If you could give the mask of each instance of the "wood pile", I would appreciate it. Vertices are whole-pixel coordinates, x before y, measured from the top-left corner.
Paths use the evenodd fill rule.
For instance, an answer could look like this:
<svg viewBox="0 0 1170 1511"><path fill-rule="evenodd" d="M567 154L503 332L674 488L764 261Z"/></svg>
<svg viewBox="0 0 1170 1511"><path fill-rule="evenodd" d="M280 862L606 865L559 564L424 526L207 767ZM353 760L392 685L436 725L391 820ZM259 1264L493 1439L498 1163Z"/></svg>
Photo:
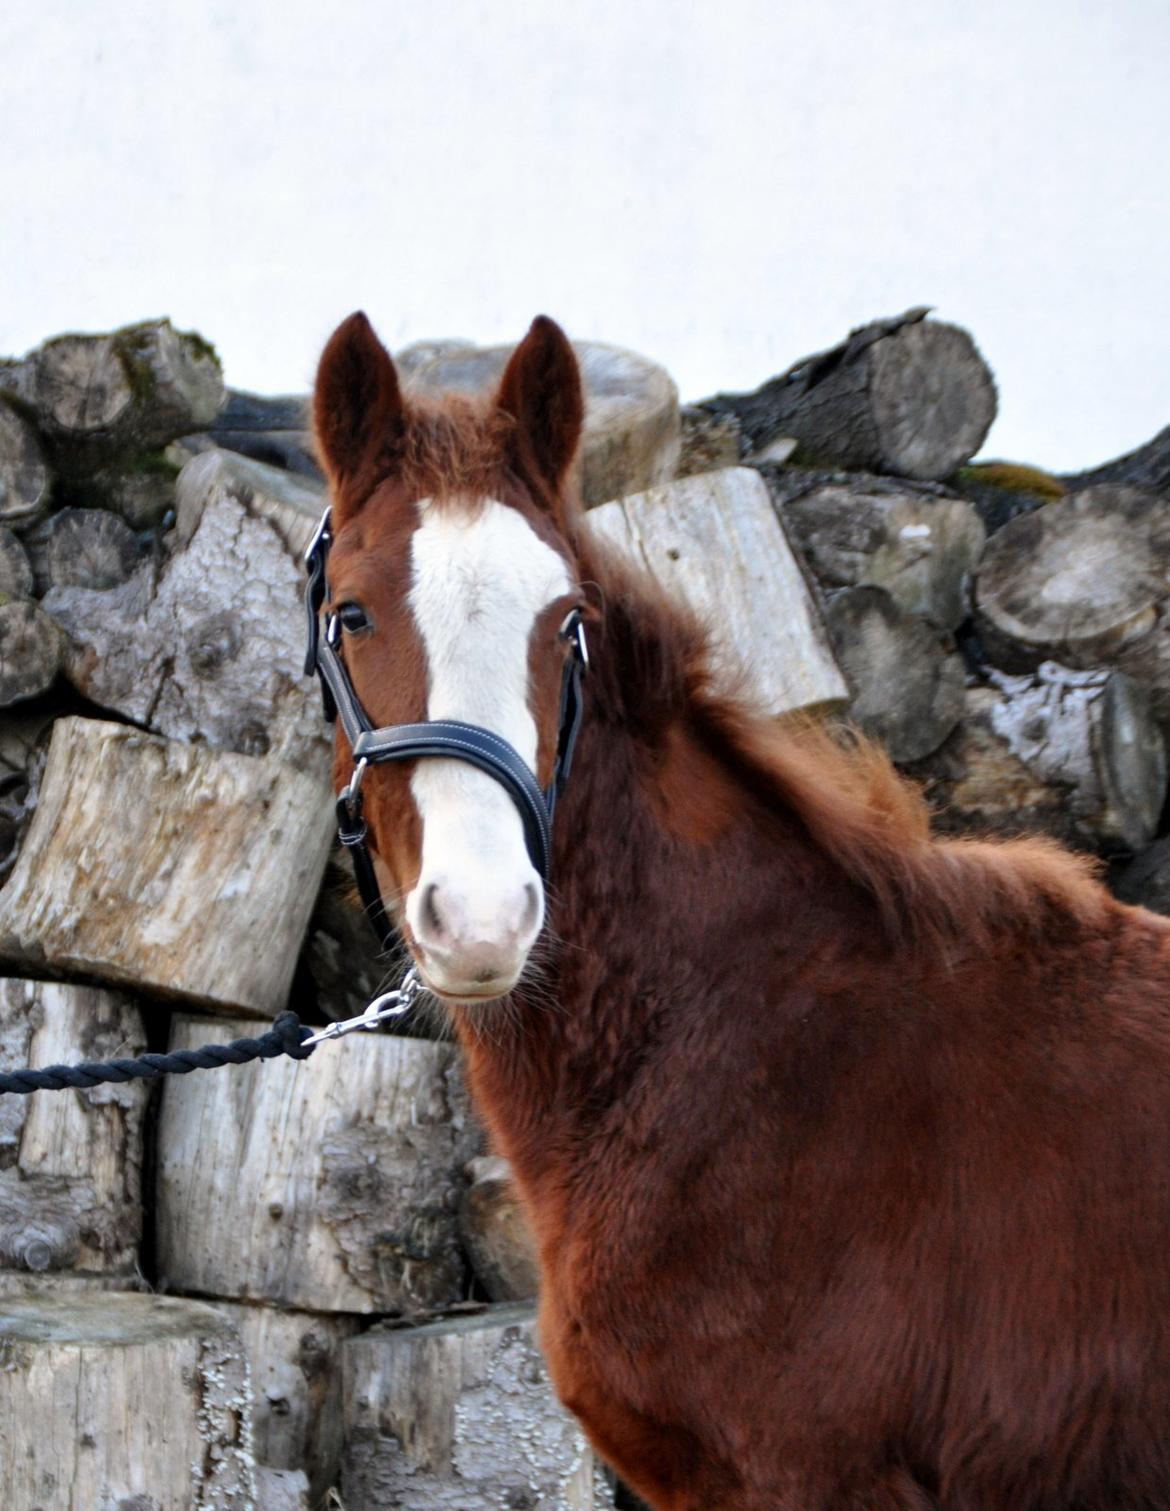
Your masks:
<svg viewBox="0 0 1170 1511"><path fill-rule="evenodd" d="M625 1506L550 1391L534 1333L535 1253L506 1163L487 1150L435 1011L315 1055L145 1083L0 1099L0 1473L11 1504L74 1511L95 1506L429 1508ZM161 320L102 336L62 336L0 371L0 1069L107 1058L250 1036L287 1005L311 1023L353 1015L402 968L373 943L332 835L329 746L316 687L303 680L302 553L325 502L299 397L226 393L213 349ZM588 414L580 480L594 530L689 600L714 628L721 673L767 712L848 716L922 782L947 832L1047 832L1112 862L1121 896L1170 909L1170 836L1163 836L1170 706L1170 491L1166 438L1074 479L1015 464L970 463L995 414L995 383L967 333L915 312L870 324L749 394L723 395L683 408L661 367L623 349L581 342ZM490 388L509 352L438 340L399 354L414 390Z"/></svg>

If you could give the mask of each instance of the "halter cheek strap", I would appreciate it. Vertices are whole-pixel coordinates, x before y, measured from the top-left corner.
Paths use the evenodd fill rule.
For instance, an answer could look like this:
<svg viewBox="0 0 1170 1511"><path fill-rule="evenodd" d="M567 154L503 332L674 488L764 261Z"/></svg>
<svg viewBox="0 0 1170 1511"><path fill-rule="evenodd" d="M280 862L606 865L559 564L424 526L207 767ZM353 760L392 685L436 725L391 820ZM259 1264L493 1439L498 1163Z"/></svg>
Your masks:
<svg viewBox="0 0 1170 1511"><path fill-rule="evenodd" d="M568 778L583 709L581 683L589 661L580 611L570 612L559 631L569 648L562 679L557 743L552 784L542 792L530 767L506 740L486 728L457 721L433 721L376 728L365 712L338 651L340 624L333 615L322 629L320 612L328 595L327 564L332 537L330 511L326 509L307 552L308 583L306 588L307 644L305 675L319 675L326 720L339 719L355 759L354 777L337 799L339 837L352 856L356 879L365 909L383 947L389 946L395 934L386 913L368 847L368 830L362 815L362 780L369 765L437 757L461 760L485 772L504 787L520 814L529 858L543 881L547 881L551 862L551 828L556 802Z"/></svg>

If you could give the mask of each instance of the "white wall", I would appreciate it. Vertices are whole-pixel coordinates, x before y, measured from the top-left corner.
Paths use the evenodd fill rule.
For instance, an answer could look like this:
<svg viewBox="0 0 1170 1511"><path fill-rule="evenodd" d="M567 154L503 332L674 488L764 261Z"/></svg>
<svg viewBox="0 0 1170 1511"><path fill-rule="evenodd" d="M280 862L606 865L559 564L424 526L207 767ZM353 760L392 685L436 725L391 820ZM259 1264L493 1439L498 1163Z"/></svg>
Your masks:
<svg viewBox="0 0 1170 1511"><path fill-rule="evenodd" d="M161 312L217 341L231 383L274 392L307 387L320 345L338 318L362 305L393 345L428 334L511 340L543 309L576 334L626 343L664 361L687 397L754 384L869 317L925 302L971 329L998 374L1002 411L986 450L1067 469L1127 450L1170 421L1170 84L1170 7L1162 0L605 0L211 0L4 0L0 23L0 351L19 352L60 328L102 328Z"/></svg>

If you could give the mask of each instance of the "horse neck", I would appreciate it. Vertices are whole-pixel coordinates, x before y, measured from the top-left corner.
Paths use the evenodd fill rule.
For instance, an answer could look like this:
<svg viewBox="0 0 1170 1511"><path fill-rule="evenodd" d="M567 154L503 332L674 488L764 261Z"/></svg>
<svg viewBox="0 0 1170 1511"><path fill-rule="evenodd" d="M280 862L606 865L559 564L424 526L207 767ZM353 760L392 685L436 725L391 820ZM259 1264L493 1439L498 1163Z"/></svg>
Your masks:
<svg viewBox="0 0 1170 1511"><path fill-rule="evenodd" d="M585 716L570 782L558 808L546 934L512 1000L478 1017L456 1015L474 1096L497 1145L533 1183L554 1172L585 1130L595 1139L599 1118L622 1122L624 1099L638 1094L639 1080L685 1022L734 997L745 975L766 970L775 956L782 890L799 885L795 828L762 811L730 764L703 734L688 688L694 637L651 600L629 615L615 606L591 637L593 667L586 688Z"/></svg>

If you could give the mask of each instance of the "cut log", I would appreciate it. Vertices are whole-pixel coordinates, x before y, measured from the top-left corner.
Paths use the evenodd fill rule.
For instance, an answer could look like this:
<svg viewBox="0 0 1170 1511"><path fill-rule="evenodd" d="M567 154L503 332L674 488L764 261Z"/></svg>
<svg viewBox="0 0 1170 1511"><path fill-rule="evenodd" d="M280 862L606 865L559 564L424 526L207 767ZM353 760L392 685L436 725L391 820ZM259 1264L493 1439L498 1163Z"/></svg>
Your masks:
<svg viewBox="0 0 1170 1511"><path fill-rule="evenodd" d="M681 444L678 391L662 367L635 353L599 342L573 342L580 367L585 397L585 415L581 459L581 494L587 507L663 483L675 475ZM443 343L444 348L428 359L411 363L408 379L410 389L426 393L449 390L470 393L489 393L497 384L514 347L477 348Z"/></svg>
<svg viewBox="0 0 1170 1511"><path fill-rule="evenodd" d="M255 759L162 740L126 726L70 717L56 721L39 800L13 875L0 893L0 959L43 974L84 976L270 1017L282 1008L331 842L332 806L327 786L280 761Z"/></svg>
<svg viewBox="0 0 1170 1511"><path fill-rule="evenodd" d="M141 1191L142 1123L148 1087L142 1082L0 1098L0 1267L36 1272L72 1269L97 1272L130 1272L136 1263L142 1225ZM147 1048L140 1015L129 999L94 988L0 978L0 1067L6 1070L135 1056Z"/></svg>
<svg viewBox="0 0 1170 1511"><path fill-rule="evenodd" d="M52 477L36 430L24 415L0 397L0 524L19 527L44 516L51 506Z"/></svg>
<svg viewBox="0 0 1170 1511"><path fill-rule="evenodd" d="M466 1274L458 1243L457 1215L463 1167L477 1150L479 1134L472 1123L453 1045L371 1034L329 1046L303 1066L283 1059L247 1070L178 1079L165 1087L161 1113L157 1232L158 1265L170 1288L322 1311L415 1313L457 1301L465 1295ZM204 1044L247 1027L180 1016L172 1024L175 1048Z"/></svg>
<svg viewBox="0 0 1170 1511"><path fill-rule="evenodd" d="M590 512L590 530L651 570L666 589L684 599L715 631L720 665L728 680L773 715L801 708L837 708L848 699L848 689L834 661L819 611L773 510L767 487L757 472L743 467L681 479L665 487L618 500Z"/></svg>
<svg viewBox="0 0 1170 1511"><path fill-rule="evenodd" d="M782 520L816 578L826 589L867 585L884 588L904 612L926 620L941 630L954 631L968 614L971 580L985 542L985 533L976 511L965 501L941 497L873 476L814 487L778 506Z"/></svg>
<svg viewBox="0 0 1170 1511"><path fill-rule="evenodd" d="M526 1305L496 1307L479 1316L447 1319L417 1329L394 1331L376 1328L344 1344L344 1398L346 1433L340 1492L347 1511L384 1511L400 1507L415 1511L467 1511L473 1507L524 1507L531 1511L596 1511L613 1506L612 1494L578 1426L558 1403L536 1342L534 1312Z"/></svg>
<svg viewBox="0 0 1170 1511"><path fill-rule="evenodd" d="M1160 601L1166 597L1165 560L1170 544L1170 502L1138 490L1102 486L1088 489L1014 519L989 540L979 571L975 591L977 625L991 660L1009 672L1031 671L1046 659L1079 669L1116 661L1127 648L1152 631L1158 622Z"/></svg>
<svg viewBox="0 0 1170 1511"><path fill-rule="evenodd" d="M311 404L308 395L261 396L229 389L226 403L210 427L209 436L219 447L321 482L322 474L317 463L309 419Z"/></svg>
<svg viewBox="0 0 1170 1511"><path fill-rule="evenodd" d="M304 1471L314 1507L338 1478L342 1443L341 1392L341 1342L357 1333L361 1325L357 1318L284 1311L274 1307L217 1302L241 1337L249 1364L253 1397L253 1451L257 1466L274 1471Z"/></svg>
<svg viewBox="0 0 1170 1511"><path fill-rule="evenodd" d="M325 503L322 491L299 479L218 450L197 457L182 470L177 489L177 520L164 561L146 560L126 583L106 592L83 587L55 588L45 595L44 606L70 637L64 668L72 684L91 700L170 737L254 755L275 754L326 777L332 748L316 687L303 675L304 631L302 555Z"/></svg>
<svg viewBox="0 0 1170 1511"><path fill-rule="evenodd" d="M963 716L965 674L960 656L945 650L934 633L923 622L900 609L884 589L868 586L842 591L827 605L826 620L839 663L853 690L848 716L865 732L881 742L895 762L917 761L939 747Z"/></svg>
<svg viewBox="0 0 1170 1511"><path fill-rule="evenodd" d="M994 675L992 686L969 689L964 723L942 749L916 771L938 811L937 827L944 831L1010 834L1030 831L1047 833L1078 848L1111 851L1139 847L1154 835L1166 794L1167 766L1165 746L1143 688L1119 671L1076 671L1045 662L1036 674L1018 677Z"/></svg>
<svg viewBox="0 0 1170 1511"><path fill-rule="evenodd" d="M252 1507L256 1490L250 1450L250 1393L243 1350L228 1321L214 1308L193 1301L109 1293L64 1299L56 1295L0 1300L0 1476L7 1506L52 1511L148 1511Z"/></svg>
<svg viewBox="0 0 1170 1511"><path fill-rule="evenodd" d="M52 518L47 538L46 565L49 585L63 588L76 587L105 590L123 583L135 569L140 554L136 538L126 523L115 514L99 509L65 508Z"/></svg>
<svg viewBox="0 0 1170 1511"><path fill-rule="evenodd" d="M1124 485L1170 497L1170 426L1166 426L1150 441L1123 456L1076 474L1066 476L1063 481L1072 492L1101 484Z"/></svg>
<svg viewBox="0 0 1170 1511"><path fill-rule="evenodd" d="M801 361L751 394L718 395L699 406L713 412L734 414L754 451L785 435L800 440L800 456L808 461L833 462L849 469L883 472L914 479L945 479L979 450L996 414L996 394L992 375L968 333L958 327L925 319L925 308L857 328L838 346Z"/></svg>
<svg viewBox="0 0 1170 1511"><path fill-rule="evenodd" d="M463 1196L460 1211L460 1233L474 1273L490 1299L497 1302L530 1300L538 1294L538 1265L534 1241L512 1177L509 1161L497 1156L485 1156L470 1161L466 1170L471 1182Z"/></svg>
<svg viewBox="0 0 1170 1511"><path fill-rule="evenodd" d="M32 596L34 585L33 573L27 553L17 537L10 529L0 525L0 602L13 598L24 599Z"/></svg>
<svg viewBox="0 0 1170 1511"><path fill-rule="evenodd" d="M64 481L57 492L61 503L88 510L106 510L118 516L134 531L155 531L162 527L174 509L176 480L182 464L172 459L167 451L155 450L120 459L117 464L89 469L82 478Z"/></svg>
<svg viewBox="0 0 1170 1511"><path fill-rule="evenodd" d="M168 320L146 322L104 335L66 335L47 342L27 358L31 371L27 395L59 469L73 477L115 457L160 447L176 437L209 425L223 403L224 391L219 361L213 350L198 334L177 332Z"/></svg>
<svg viewBox="0 0 1170 1511"><path fill-rule="evenodd" d="M41 694L51 687L61 667L65 650L63 638L56 624L38 604L27 600L13 599L0 604L0 707L6 707Z"/></svg>

